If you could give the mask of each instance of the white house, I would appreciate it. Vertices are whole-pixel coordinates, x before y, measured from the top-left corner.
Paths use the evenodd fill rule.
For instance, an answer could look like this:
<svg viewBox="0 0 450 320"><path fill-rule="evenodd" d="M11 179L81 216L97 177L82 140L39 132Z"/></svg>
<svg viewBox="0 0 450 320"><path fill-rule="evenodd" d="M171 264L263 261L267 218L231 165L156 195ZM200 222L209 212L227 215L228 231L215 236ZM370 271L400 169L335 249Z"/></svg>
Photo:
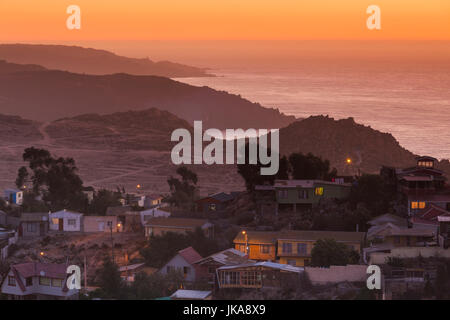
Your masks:
<svg viewBox="0 0 450 320"><path fill-rule="evenodd" d="M30 300L77 299L79 291L75 289L69 289L66 284L68 275L66 272L67 268L66 264L54 264L35 262L30 262L14 265L12 265L8 273L1 286L1 292L6 295L10 300L21 300L25 299Z"/></svg>
<svg viewBox="0 0 450 320"><path fill-rule="evenodd" d="M23 191L16 189L7 189L5 190L4 191L4 199L8 202L13 204L22 205L23 203Z"/></svg>
<svg viewBox="0 0 450 320"><path fill-rule="evenodd" d="M149 209L142 211L140 211L141 221L142 225L145 225L149 220L149 219L161 217L166 217L164 218L170 217L171 213L165 209L161 207L157 207L155 208Z"/></svg>
<svg viewBox="0 0 450 320"><path fill-rule="evenodd" d="M50 230L56 231L60 231L73 232L82 231L82 220L83 214L81 213L73 212L64 210L52 213L49 213Z"/></svg>
<svg viewBox="0 0 450 320"><path fill-rule="evenodd" d="M171 272L180 272L183 276L186 281L190 282L194 282L198 275L198 267L194 263L202 258L199 253L191 247L181 250L167 263L158 271L162 274L167 274Z"/></svg>

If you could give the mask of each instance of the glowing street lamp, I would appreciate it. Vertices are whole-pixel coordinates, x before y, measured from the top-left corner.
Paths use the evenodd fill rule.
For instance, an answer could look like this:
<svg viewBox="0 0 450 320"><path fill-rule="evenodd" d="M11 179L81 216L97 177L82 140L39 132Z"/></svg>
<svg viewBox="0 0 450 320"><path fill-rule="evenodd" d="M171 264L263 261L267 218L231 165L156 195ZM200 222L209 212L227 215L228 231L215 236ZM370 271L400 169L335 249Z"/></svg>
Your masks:
<svg viewBox="0 0 450 320"><path fill-rule="evenodd" d="M245 250L246 250L245 252L248 256L249 252L248 239L248 235L246 231L244 229L242 232L243 236L244 234L245 242Z"/></svg>
<svg viewBox="0 0 450 320"><path fill-rule="evenodd" d="M347 158L346 161L347 164L351 164L352 163L352 159L351 158Z"/></svg>

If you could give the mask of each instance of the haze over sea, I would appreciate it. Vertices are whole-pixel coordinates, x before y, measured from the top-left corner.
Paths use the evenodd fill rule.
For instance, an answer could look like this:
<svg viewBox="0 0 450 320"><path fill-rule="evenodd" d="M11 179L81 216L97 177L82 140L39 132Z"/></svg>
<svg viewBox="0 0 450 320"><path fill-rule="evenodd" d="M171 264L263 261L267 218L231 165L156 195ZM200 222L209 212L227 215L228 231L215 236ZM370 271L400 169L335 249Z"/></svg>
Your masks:
<svg viewBox="0 0 450 320"><path fill-rule="evenodd" d="M381 131L391 133L403 147L417 154L434 156L440 159L450 157L450 42L445 41L257 41L152 41L140 42L103 43L99 46L124 55L140 57L148 56L153 60L170 60L207 68L218 77L204 78L185 78L176 80L199 86L206 86L236 94L267 107L279 108L281 112L303 118L312 115L328 115L337 119L353 117L355 121Z"/></svg>

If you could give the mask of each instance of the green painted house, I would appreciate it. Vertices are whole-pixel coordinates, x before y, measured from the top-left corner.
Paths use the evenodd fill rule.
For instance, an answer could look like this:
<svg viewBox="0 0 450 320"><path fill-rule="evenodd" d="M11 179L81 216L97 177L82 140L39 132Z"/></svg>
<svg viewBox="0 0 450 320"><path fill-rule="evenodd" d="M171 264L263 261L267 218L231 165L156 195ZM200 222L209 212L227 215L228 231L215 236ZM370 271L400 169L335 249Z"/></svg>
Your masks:
<svg viewBox="0 0 450 320"><path fill-rule="evenodd" d="M350 195L351 185L350 183L344 183L343 181L339 180L333 182L320 180L276 180L273 186L257 186L254 190L267 192L269 187L271 192L274 192L274 196L275 200L278 205L278 209L283 210L290 210L297 211L297 208L311 207L315 204L317 204L323 199L342 199L347 197Z"/></svg>

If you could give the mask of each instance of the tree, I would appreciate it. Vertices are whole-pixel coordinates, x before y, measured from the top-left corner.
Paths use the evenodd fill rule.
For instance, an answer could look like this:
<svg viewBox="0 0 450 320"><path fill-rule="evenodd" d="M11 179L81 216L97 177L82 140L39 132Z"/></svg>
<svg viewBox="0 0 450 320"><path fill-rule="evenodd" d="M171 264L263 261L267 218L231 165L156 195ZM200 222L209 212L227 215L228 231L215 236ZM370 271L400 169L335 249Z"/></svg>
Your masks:
<svg viewBox="0 0 450 320"><path fill-rule="evenodd" d="M23 166L24 167L19 168L18 173L16 180L16 184L17 188L22 189L28 177L28 173L27 168Z"/></svg>
<svg viewBox="0 0 450 320"><path fill-rule="evenodd" d="M178 168L176 172L181 178L181 180L172 176L167 181L169 185L171 191L171 195L168 199L169 203L175 204L177 207L189 210L193 209L196 198L197 189L196 185L198 181L197 175L194 172L183 166Z"/></svg>
<svg viewBox="0 0 450 320"><path fill-rule="evenodd" d="M186 235L172 232L168 232L159 236L153 236L150 238L148 246L140 250L140 253L144 258L148 266L159 268L166 263L177 254L177 252L190 246L192 246L200 255L205 256L217 251L220 249L214 240L207 238L201 229L197 228L194 232L190 232Z"/></svg>
<svg viewBox="0 0 450 320"><path fill-rule="evenodd" d="M388 183L384 178L378 175L363 174L352 187L350 197L350 201L354 207L361 203L374 215L387 212L389 210L391 202L395 200L397 193L395 189L392 189L392 185Z"/></svg>
<svg viewBox="0 0 450 320"><path fill-rule="evenodd" d="M354 264L358 263L359 259L359 254L355 250L351 249L347 246L332 239L320 239L316 241L316 242L311 252L311 265L315 267L328 267L332 265L341 265Z"/></svg>
<svg viewBox="0 0 450 320"><path fill-rule="evenodd" d="M56 210L65 208L79 210L84 209L86 198L82 191L83 182L78 175L78 171L73 158L53 158L47 150L32 147L25 149L23 156L23 160L27 162L32 173L31 178L33 185L33 190L34 196L41 195L45 201L50 202L52 209ZM25 166L19 169L16 183L23 183L25 179L29 174Z"/></svg>
<svg viewBox="0 0 450 320"><path fill-rule="evenodd" d="M105 215L108 207L113 206L121 206L120 198L121 200L121 194L118 190L116 192L105 189L102 189L95 192L94 197L92 201L88 207L88 213L92 213L100 215Z"/></svg>
<svg viewBox="0 0 450 320"><path fill-rule="evenodd" d="M279 169L276 175L261 175L261 168L270 166L270 164L266 165L261 164L259 157L255 164L251 164L249 160L250 148L251 146L248 142L245 146L245 164L237 164L238 172L244 180L248 191L253 191L255 185L261 185L268 184L272 185L276 179L289 179L289 164L287 158L284 156L279 159ZM267 150L267 154L272 154L272 150L270 148Z"/></svg>
<svg viewBox="0 0 450 320"><path fill-rule="evenodd" d="M124 285L120 276L120 272L118 266L108 257L104 259L102 268L97 271L98 279L98 284L102 292L102 295L107 298L119 298L123 294L122 290Z"/></svg>
<svg viewBox="0 0 450 320"><path fill-rule="evenodd" d="M289 161L291 169L293 179L311 179L330 180L337 176L337 171L334 167L331 171L330 169L330 164L329 160L323 160L319 157L315 156L311 153L304 155L301 153L292 153L289 157Z"/></svg>

